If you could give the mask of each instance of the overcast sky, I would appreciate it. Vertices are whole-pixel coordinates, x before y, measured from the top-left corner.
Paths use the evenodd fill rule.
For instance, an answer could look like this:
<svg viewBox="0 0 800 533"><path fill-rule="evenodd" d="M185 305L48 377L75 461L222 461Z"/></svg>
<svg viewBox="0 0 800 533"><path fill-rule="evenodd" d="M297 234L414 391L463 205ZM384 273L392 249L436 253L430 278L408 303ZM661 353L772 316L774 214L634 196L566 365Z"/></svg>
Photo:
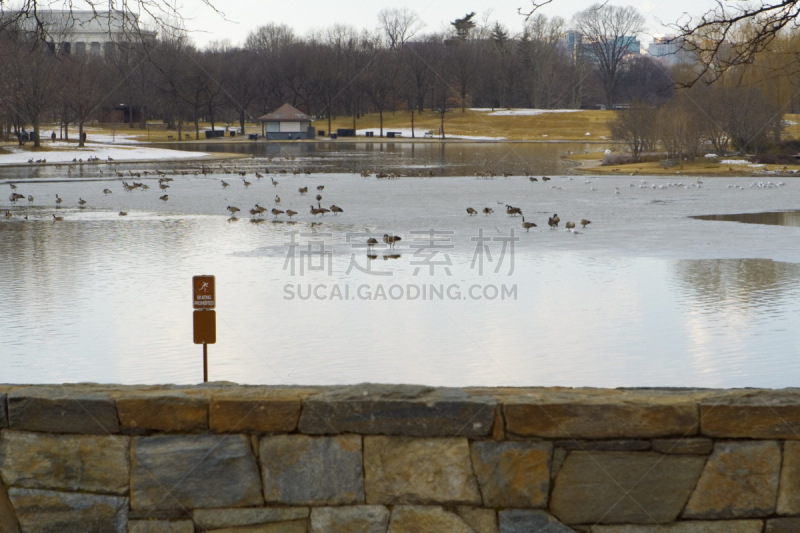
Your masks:
<svg viewBox="0 0 800 533"><path fill-rule="evenodd" d="M225 14L225 20L197 0L178 0L183 16L195 42L201 46L211 41L228 39L234 44L242 44L248 32L260 26L272 22L286 24L302 35L312 28L322 28L337 23L347 23L359 28L375 29L377 25L377 13L384 7L397 8L406 7L418 13L426 25L425 32L441 31L453 20L475 10L480 18L491 9L490 20L500 22L512 30L520 30L523 19L517 12L518 8L530 8L530 0L483 0L475 2L459 0L345 0L337 2L330 0L210 0L214 6ZM710 0L638 0L633 2L613 2L618 5L633 5L645 15L650 23L649 34L670 33L659 22L675 22L685 13L696 16L711 8L714 3ZM574 13L592 5L597 0L554 0L540 11L549 16L560 16L568 20Z"/></svg>

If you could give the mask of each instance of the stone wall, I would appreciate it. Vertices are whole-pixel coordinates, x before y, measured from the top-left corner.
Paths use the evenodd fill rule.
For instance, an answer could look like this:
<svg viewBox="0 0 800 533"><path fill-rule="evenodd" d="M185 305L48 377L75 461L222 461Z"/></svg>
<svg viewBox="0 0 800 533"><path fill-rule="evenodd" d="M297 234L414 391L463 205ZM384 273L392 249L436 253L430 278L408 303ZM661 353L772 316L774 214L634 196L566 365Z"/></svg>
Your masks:
<svg viewBox="0 0 800 533"><path fill-rule="evenodd" d="M344 387L246 387L224 382L190 387L142 387L87 385L48 387L0 386L0 533L85 532L188 533L193 532L476 533L800 533L800 391L628 389L452 389L368 384Z"/></svg>

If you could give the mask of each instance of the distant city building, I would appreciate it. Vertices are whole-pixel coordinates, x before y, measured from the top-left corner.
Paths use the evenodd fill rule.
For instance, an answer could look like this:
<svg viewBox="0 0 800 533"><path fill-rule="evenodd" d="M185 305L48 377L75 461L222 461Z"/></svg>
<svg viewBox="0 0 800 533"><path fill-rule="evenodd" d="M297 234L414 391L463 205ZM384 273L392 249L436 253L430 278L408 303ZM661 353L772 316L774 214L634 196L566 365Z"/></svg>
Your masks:
<svg viewBox="0 0 800 533"><path fill-rule="evenodd" d="M581 33L573 30L565 32L561 39L562 44L573 59L577 59L581 55L591 60L595 53L592 43ZM620 47L625 48L624 56L641 54L641 45L639 40L634 36L625 36L618 38L614 44L616 50Z"/></svg>
<svg viewBox="0 0 800 533"><path fill-rule="evenodd" d="M567 31L560 40L573 60L577 59L578 55L583 48L583 35L576 31Z"/></svg>
<svg viewBox="0 0 800 533"><path fill-rule="evenodd" d="M696 53L688 49L685 45L686 41L670 35L655 37L652 42L648 43L647 49L647 53L651 56L660 60L670 66L681 65L691 65L696 63L698 58Z"/></svg>
<svg viewBox="0 0 800 533"><path fill-rule="evenodd" d="M117 45L128 44L141 40L155 37L155 32L141 29L137 15L117 11L100 12L75 10L77 11L47 11L38 13L37 17L42 23L45 38L54 50L65 53L100 55L111 53ZM27 17L21 21L21 28L32 33L37 31L37 20Z"/></svg>

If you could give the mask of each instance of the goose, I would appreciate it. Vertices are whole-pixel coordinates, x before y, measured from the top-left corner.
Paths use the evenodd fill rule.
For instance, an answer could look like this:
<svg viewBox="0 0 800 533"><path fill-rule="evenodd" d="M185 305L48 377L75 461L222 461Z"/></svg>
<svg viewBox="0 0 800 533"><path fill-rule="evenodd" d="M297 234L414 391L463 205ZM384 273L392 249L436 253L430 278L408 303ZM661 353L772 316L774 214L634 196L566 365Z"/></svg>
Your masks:
<svg viewBox="0 0 800 533"><path fill-rule="evenodd" d="M243 177L246 176L247 172L245 171L238 171L238 174Z"/></svg>
<svg viewBox="0 0 800 533"><path fill-rule="evenodd" d="M390 245L390 248L393 248L396 242L402 240L401 237L393 235L385 234L384 233L383 240L385 243Z"/></svg>
<svg viewBox="0 0 800 533"><path fill-rule="evenodd" d="M223 188L227 188L229 185L229 183L228 183L223 180L221 180L221 185L222 183Z"/></svg>
<svg viewBox="0 0 800 533"><path fill-rule="evenodd" d="M246 188L248 187L252 184L244 179L243 180L244 185Z"/></svg>
<svg viewBox="0 0 800 533"><path fill-rule="evenodd" d="M486 207L482 210L485 215L489 215L489 214L493 213L493 209L489 208L490 207Z"/></svg>
<svg viewBox="0 0 800 533"><path fill-rule="evenodd" d="M575 223L571 221L569 221L565 224L565 228L569 230L571 230L575 228Z"/></svg>
<svg viewBox="0 0 800 533"><path fill-rule="evenodd" d="M162 196L159 199L165 202L167 202L169 198L170 197L166 194Z"/></svg>
<svg viewBox="0 0 800 533"><path fill-rule="evenodd" d="M319 214L323 212L320 209L316 208L312 205L309 207L311 208L310 213L316 217Z"/></svg>
<svg viewBox="0 0 800 533"><path fill-rule="evenodd" d="M471 207L467 207L466 210L469 216L472 216L477 214L477 211Z"/></svg>
<svg viewBox="0 0 800 533"><path fill-rule="evenodd" d="M537 227L538 226L534 223L530 222L526 222L523 215L522 220L522 227L526 229L526 232L529 232L529 229L533 227Z"/></svg>
<svg viewBox="0 0 800 533"><path fill-rule="evenodd" d="M529 177L529 180L532 182L538 182L538 179L534 177Z"/></svg>
<svg viewBox="0 0 800 533"><path fill-rule="evenodd" d="M160 183L159 186L161 190L165 190L169 188L170 186L165 183Z"/></svg>
<svg viewBox="0 0 800 533"><path fill-rule="evenodd" d="M583 227L584 229L589 223L590 225L591 221L585 219L581 219L580 223Z"/></svg>
<svg viewBox="0 0 800 533"><path fill-rule="evenodd" d="M322 186L317 186L317 190L320 191L324 190L324 185L320 185Z"/></svg>
<svg viewBox="0 0 800 533"><path fill-rule="evenodd" d="M24 195L17 193L12 193L9 198L12 202L16 202L17 200L25 198L24 197Z"/></svg>
<svg viewBox="0 0 800 533"><path fill-rule="evenodd" d="M325 213L330 212L330 210L326 208L322 208L321 205L318 204L318 208L321 214L324 216Z"/></svg>
<svg viewBox="0 0 800 533"><path fill-rule="evenodd" d="M266 208L262 207L257 204L256 203L255 208L259 214L263 214L266 210Z"/></svg>
<svg viewBox="0 0 800 533"><path fill-rule="evenodd" d="M317 202L321 201L322 197L320 194L317 194L315 198L319 201Z"/></svg>
<svg viewBox="0 0 800 533"><path fill-rule="evenodd" d="M374 247L378 243L377 239L373 238L369 238L366 242L366 243L368 246L370 248Z"/></svg>
<svg viewBox="0 0 800 533"><path fill-rule="evenodd" d="M377 259L377 254L369 254L367 255L368 259L373 260Z"/></svg>
<svg viewBox="0 0 800 533"><path fill-rule="evenodd" d="M61 221L63 221L63 217L61 216L56 216L55 214L51 215L53 216L54 222Z"/></svg>
<svg viewBox="0 0 800 533"><path fill-rule="evenodd" d="M251 215L252 216L256 216L259 214L260 214L258 210L254 208L251 208L249 211L249 212Z"/></svg>
<svg viewBox="0 0 800 533"><path fill-rule="evenodd" d="M522 208L513 207L510 205L506 205L506 209L507 213L508 214L512 216L520 215L522 214L521 209Z"/></svg>
<svg viewBox="0 0 800 533"><path fill-rule="evenodd" d="M84 207L87 202L81 198L79 198L79 202L78 203L80 208L84 208Z"/></svg>
<svg viewBox="0 0 800 533"><path fill-rule="evenodd" d="M298 188L300 194L306 194L308 191L308 187Z"/></svg>
<svg viewBox="0 0 800 533"><path fill-rule="evenodd" d="M128 213L123 211L120 211L119 214L119 216L127 216Z"/></svg>
<svg viewBox="0 0 800 533"><path fill-rule="evenodd" d="M59 198L58 194L55 194L56 198L55 203L56 203L56 207L59 208L61 203L63 202L63 199Z"/></svg>
<svg viewBox="0 0 800 533"><path fill-rule="evenodd" d="M548 220L548 224L550 227L552 229L558 226L560 220L557 215L558 214L554 214L554 216L549 218Z"/></svg>
<svg viewBox="0 0 800 533"><path fill-rule="evenodd" d="M551 178L544 176L542 177L542 181L550 181Z"/></svg>
<svg viewBox="0 0 800 533"><path fill-rule="evenodd" d="M106 189L103 190L103 192L105 195L112 194L112 191L111 190L106 188Z"/></svg>
<svg viewBox="0 0 800 533"><path fill-rule="evenodd" d="M9 183L10 187L12 190L13 191L17 190L18 187L14 184L13 183Z"/></svg>
<svg viewBox="0 0 800 533"><path fill-rule="evenodd" d="M149 190L150 187L146 184L142 184L141 186L142 190Z"/></svg>
<svg viewBox="0 0 800 533"><path fill-rule="evenodd" d="M343 209L335 205L331 205L330 210L332 213L333 211L335 215L343 212Z"/></svg>
<svg viewBox="0 0 800 533"><path fill-rule="evenodd" d="M34 202L34 198L32 195L28 195L27 199L29 204Z"/></svg>
<svg viewBox="0 0 800 533"><path fill-rule="evenodd" d="M297 214L298 213L290 209L289 209L287 210L286 211L286 215L290 218Z"/></svg>
<svg viewBox="0 0 800 533"><path fill-rule="evenodd" d="M276 219L280 214L284 214L284 211L276 208L273 208L271 211L272 214L275 215Z"/></svg>
<svg viewBox="0 0 800 533"><path fill-rule="evenodd" d="M275 203L278 204L280 204L281 200L279 196L277 194L275 198Z"/></svg>
<svg viewBox="0 0 800 533"><path fill-rule="evenodd" d="M271 177L271 181L273 185L277 187L277 185L280 183L278 182Z"/></svg>
<svg viewBox="0 0 800 533"><path fill-rule="evenodd" d="M236 212L238 212L241 210L237 207L233 206L227 206L227 210L230 211L235 217Z"/></svg>
<svg viewBox="0 0 800 533"><path fill-rule="evenodd" d="M255 175L258 179L264 178L263 177L263 175L262 175L258 172L256 170Z"/></svg>
<svg viewBox="0 0 800 533"><path fill-rule="evenodd" d="M5 213L5 218L8 219L12 218L13 216L13 215L10 211L6 210Z"/></svg>

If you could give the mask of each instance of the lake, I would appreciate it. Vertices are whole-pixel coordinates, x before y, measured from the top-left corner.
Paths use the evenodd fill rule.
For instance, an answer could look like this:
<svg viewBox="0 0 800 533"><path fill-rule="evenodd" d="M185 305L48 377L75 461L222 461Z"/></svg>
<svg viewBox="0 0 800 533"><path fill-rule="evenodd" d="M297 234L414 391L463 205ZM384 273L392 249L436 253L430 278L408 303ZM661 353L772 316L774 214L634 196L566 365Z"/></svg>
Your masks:
<svg viewBox="0 0 800 533"><path fill-rule="evenodd" d="M563 145L502 146L478 143L447 146L441 174L449 176L459 167L463 177L361 178L360 169L435 168L435 146L400 150L399 155L305 151L304 145L282 148L281 155L215 164L211 175L176 175L165 192L153 176L139 178L151 188L127 193L104 165L65 177L67 169L4 169L2 184L13 178L21 193L35 195L33 206L2 204L15 216L0 220L0 288L7 297L0 313L2 383L112 382L125 383L196 383L202 379L202 349L192 343L191 276L214 273L217 280L217 344L209 346L209 379L263 384L422 383L431 385L773 387L796 386L800 340L800 251L797 226L694 219L704 214L792 212L800 195L795 181L771 187L748 187L767 178L704 178L702 186L690 177L598 177L557 172L564 151L597 148ZM550 182L532 182L525 176L475 178L473 169L489 167L502 174L505 160L554 177ZM248 188L229 170L263 168L264 179L247 174ZM341 215L312 216L311 205L343 208ZM535 228L523 229L521 217L506 215L505 204L515 205ZM385 233L402 237L392 250L382 241ZM252 218L248 212L256 203L267 208L265 215ZM296 210L295 217L270 215L271 208ZM556 212L562 222L551 230L546 221ZM174 168L186 172L198 163L181 163ZM575 233L563 229L567 221L578 222ZM305 169L297 175L279 172L292 167ZM380 243L373 248L365 246L370 236ZM137 171L166 165L135 165ZM227 206L241 209L233 220ZM55 194L65 201L55 210Z"/></svg>

